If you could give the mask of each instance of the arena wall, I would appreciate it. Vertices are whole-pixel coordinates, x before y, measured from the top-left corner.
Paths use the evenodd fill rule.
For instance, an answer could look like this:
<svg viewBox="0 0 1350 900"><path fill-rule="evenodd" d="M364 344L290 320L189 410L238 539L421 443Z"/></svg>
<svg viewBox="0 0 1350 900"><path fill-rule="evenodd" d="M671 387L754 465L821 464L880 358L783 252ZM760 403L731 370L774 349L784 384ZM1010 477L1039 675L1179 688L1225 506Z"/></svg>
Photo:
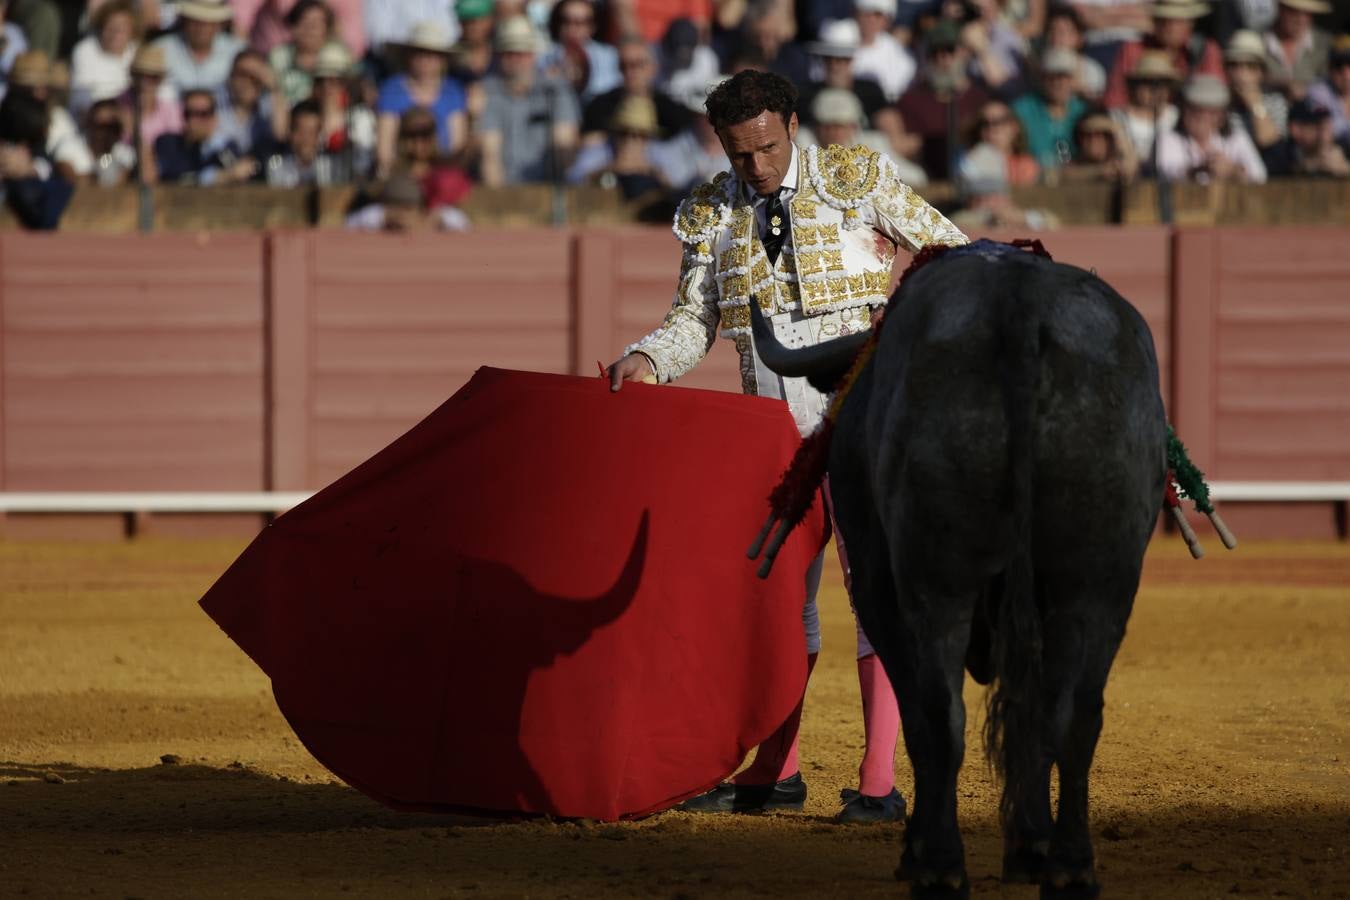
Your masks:
<svg viewBox="0 0 1350 900"><path fill-rule="evenodd" d="M377 450L450 396L480 364L592 376L624 346L658 324L671 301L679 250L666 228L622 228L487 230L461 236L374 236L312 230L223 235L83 236L0 235L0 491L310 490L323 486ZM1082 227L1042 235L1056 259L1095 269L1143 312L1157 341L1169 414L1201 467L1215 480L1350 480L1350 228L1155 228ZM1308 503L1224 508L1234 527L1251 536L1329 536L1344 528L1344 504ZM120 530L118 517L68 519L12 515L4 522L7 535ZM718 341L709 359L680 383L688 387L739 390L736 356L729 342ZM191 517L156 517L157 529L196 529L204 523ZM210 520L246 532L257 527L256 517Z"/></svg>

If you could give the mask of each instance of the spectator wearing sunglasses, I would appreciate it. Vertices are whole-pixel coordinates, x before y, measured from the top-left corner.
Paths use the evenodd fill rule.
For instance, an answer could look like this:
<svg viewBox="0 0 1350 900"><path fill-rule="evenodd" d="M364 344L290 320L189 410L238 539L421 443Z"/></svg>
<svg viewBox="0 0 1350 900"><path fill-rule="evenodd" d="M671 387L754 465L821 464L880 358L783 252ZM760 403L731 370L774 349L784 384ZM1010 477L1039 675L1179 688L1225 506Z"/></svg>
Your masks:
<svg viewBox="0 0 1350 900"><path fill-rule="evenodd" d="M85 130L88 146L94 159L95 182L101 186L116 186L126 183L134 173L136 162L134 150L124 138L127 129L122 110L115 99L97 100L87 111Z"/></svg>
<svg viewBox="0 0 1350 900"><path fill-rule="evenodd" d="M597 96L618 87L621 82L618 53L615 48L595 41L596 19L594 8L589 0L561 0L552 9L549 20L549 34L553 42L541 60L541 65L546 72L569 83L583 104Z"/></svg>
<svg viewBox="0 0 1350 900"><path fill-rule="evenodd" d="M256 160L244 154L234 141L217 136L218 117L215 97L211 91L199 89L186 92L183 97L183 130L179 133L162 135L155 141L154 152L159 182L168 183L195 184L204 186L240 182L251 179L259 171Z"/></svg>

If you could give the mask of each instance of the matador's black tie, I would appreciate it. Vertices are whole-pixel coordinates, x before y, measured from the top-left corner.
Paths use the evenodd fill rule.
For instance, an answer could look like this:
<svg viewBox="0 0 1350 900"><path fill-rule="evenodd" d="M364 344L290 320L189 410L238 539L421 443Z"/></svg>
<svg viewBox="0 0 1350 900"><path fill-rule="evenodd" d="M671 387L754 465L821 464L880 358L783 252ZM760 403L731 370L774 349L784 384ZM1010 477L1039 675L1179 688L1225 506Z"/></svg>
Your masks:
<svg viewBox="0 0 1350 900"><path fill-rule="evenodd" d="M781 188L768 198L764 226L761 236L763 245L771 265L776 263L786 236L788 226L785 210L781 200Z"/></svg>

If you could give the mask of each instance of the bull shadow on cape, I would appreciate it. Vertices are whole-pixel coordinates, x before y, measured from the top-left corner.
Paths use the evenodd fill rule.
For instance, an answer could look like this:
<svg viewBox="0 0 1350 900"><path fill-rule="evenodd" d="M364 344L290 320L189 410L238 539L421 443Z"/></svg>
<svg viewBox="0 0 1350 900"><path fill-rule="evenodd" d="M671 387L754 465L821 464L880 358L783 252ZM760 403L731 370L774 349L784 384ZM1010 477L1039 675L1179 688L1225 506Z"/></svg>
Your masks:
<svg viewBox="0 0 1350 900"><path fill-rule="evenodd" d="M420 644L408 648L408 670L426 675L419 685L401 682L402 671L369 665L349 675L329 657L325 671L290 672L272 681L278 707L315 758L348 783L393 808L407 811L461 813L501 818L546 814L558 808L541 767L560 777L568 777L558 758L540 759L559 744L578 739L566 721L535 724L533 736L527 735L526 710L539 714L541 703L527 704L534 678L585 647L597 631L622 616L637 597L648 555L649 513L643 512L621 571L601 594L580 598L556 595L537 589L511 565L458 554L446 560L445 596L454 600L433 606L436 617L416 623L419 628L435 629L445 637L439 654ZM351 707L334 720L335 704L326 696L331 686ZM433 672L420 668L439 656Z"/></svg>

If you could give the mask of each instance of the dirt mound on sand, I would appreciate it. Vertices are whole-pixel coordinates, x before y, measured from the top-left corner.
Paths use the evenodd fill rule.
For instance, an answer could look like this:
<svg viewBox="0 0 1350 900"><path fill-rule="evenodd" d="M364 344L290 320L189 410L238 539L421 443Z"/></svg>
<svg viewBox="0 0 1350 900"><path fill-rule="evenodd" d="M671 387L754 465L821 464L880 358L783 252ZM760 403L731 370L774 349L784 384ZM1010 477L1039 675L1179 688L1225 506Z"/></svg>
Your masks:
<svg viewBox="0 0 1350 900"><path fill-rule="evenodd" d="M389 812L335 781L302 750L275 709L266 680L196 607L195 600L240 549L237 543L145 543L110 545L0 544L0 832L0 893L7 895L224 896L655 896L804 895L894 896L898 827L840 828L830 823L841 787L853 786L862 743L850 617L836 571L821 599L826 644L812 683L803 725L802 760L811 795L805 813L723 819L668 813L635 823L495 823ZM1194 564L1170 540L1153 550L1131 628L1112 677L1092 793L1099 866L1111 897L1350 896L1350 658L1350 549L1343 545L1250 545ZM971 687L968 753L959 793L975 895L1034 898L1035 888L999 885L994 789L978 755L979 692ZM898 758L899 787L909 794L909 765Z"/></svg>

